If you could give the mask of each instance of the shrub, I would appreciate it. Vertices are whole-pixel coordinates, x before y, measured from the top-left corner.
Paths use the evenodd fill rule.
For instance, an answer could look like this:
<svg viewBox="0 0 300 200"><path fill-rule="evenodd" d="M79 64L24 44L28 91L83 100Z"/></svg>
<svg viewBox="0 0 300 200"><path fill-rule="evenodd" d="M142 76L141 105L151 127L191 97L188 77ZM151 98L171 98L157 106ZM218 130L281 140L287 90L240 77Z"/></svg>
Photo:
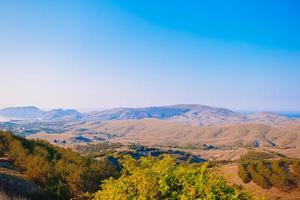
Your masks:
<svg viewBox="0 0 300 200"><path fill-rule="evenodd" d="M252 175L252 179L254 183L255 183L263 188L264 188L268 189L272 187L272 183L265 177L259 173L256 173Z"/></svg>
<svg viewBox="0 0 300 200"><path fill-rule="evenodd" d="M81 196L87 192L95 192L99 189L98 187L103 180L112 176L116 175L116 171L112 165L105 160L100 161L94 160L84 157L79 154L68 149L65 149L54 146L44 141L38 140L30 141L20 137L11 134L7 132L0 132L0 143L2 148L8 150L8 159L24 174L26 178L33 181L43 189L44 194L41 194L37 197L32 197L32 199L65 199L76 198L80 199Z"/></svg>
<svg viewBox="0 0 300 200"><path fill-rule="evenodd" d="M292 167L293 171L297 174L300 174L300 161L296 160L298 161L295 160L293 163Z"/></svg>
<svg viewBox="0 0 300 200"><path fill-rule="evenodd" d="M243 180L244 183L249 183L252 179L251 175L248 171L248 165L250 164L246 163L243 163L239 165L238 168L238 173L239 177Z"/></svg>
<svg viewBox="0 0 300 200"><path fill-rule="evenodd" d="M276 157L273 154L265 152L250 151L246 154L244 155L240 158L242 161L257 160L255 161L259 160L263 160L270 159Z"/></svg>
<svg viewBox="0 0 300 200"><path fill-rule="evenodd" d="M279 188L280 190L287 191L291 190L299 185L300 181L299 180L299 175L300 175L298 170L300 169L299 161L294 161L286 159L268 160L264 158L271 158L266 154L259 154L256 152L250 152L243 157L238 167L238 174L241 179L246 183L250 182L252 180L258 185L264 188L270 188L273 186ZM293 163L293 169L294 173L289 172L289 164ZM257 154L257 159L254 159Z"/></svg>
<svg viewBox="0 0 300 200"><path fill-rule="evenodd" d="M202 199L252 199L252 196L242 191L235 187L228 185L226 181L222 178L213 174L210 170L206 168L206 164L201 165L181 164L178 165L173 158L166 156L162 158L145 157L138 160L125 156L122 163L123 169L121 177L117 179L112 178L108 180L104 181L100 191L97 192L94 199L96 200L123 199Z"/></svg>

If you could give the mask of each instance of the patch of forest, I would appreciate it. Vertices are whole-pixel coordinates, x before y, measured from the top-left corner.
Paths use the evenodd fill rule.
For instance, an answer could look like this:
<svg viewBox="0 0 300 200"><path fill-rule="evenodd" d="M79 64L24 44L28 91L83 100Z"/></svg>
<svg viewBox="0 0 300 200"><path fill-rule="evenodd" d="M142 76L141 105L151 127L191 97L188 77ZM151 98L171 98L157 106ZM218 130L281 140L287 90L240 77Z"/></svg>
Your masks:
<svg viewBox="0 0 300 200"><path fill-rule="evenodd" d="M268 188L274 187L278 188L283 191L289 191L295 189L300 189L300 161L295 159L291 159L283 157L280 155L266 152L262 152L250 151L245 155L241 157L240 162L238 168L238 176L242 179L244 183L248 183L252 181L263 188L270 189Z"/></svg>
<svg viewBox="0 0 300 200"><path fill-rule="evenodd" d="M147 199L151 200L160 199L170 199L177 200L184 199L188 200L197 199L243 200L254 199L252 195L243 191L239 186L232 186L227 183L225 179L213 173L211 168L208 167L208 163L196 163L192 164L184 163L178 163L175 158L168 155L161 157L146 156L139 159L135 159L128 155L124 155L121 161L122 171L121 176L117 178L113 178L105 180L100 190L96 193L94 198L95 200L136 199Z"/></svg>
<svg viewBox="0 0 300 200"><path fill-rule="evenodd" d="M138 159L142 157L149 156L158 157L164 155L169 155L175 158L177 162L181 162L198 163L205 162L206 160L202 158L195 156L187 152L179 150L174 150L170 149L166 150L163 150L159 148L148 147L140 145L129 145L128 148L129 149L128 151L124 151L119 153L121 155L131 155L133 158Z"/></svg>
<svg viewBox="0 0 300 200"><path fill-rule="evenodd" d="M118 175L115 169L107 160L96 160L81 156L80 154L68 149L61 148L40 140L27 140L21 137L16 136L8 132L0 132L0 148L2 156L7 157L8 161L23 175L25 179L33 182L39 186L40 190L31 191L24 195L33 199L83 199L90 193L96 192L99 188L103 180Z"/></svg>
<svg viewBox="0 0 300 200"><path fill-rule="evenodd" d="M76 145L75 148L75 150L84 155L95 158L102 157L115 152L116 150L117 149L125 146L120 143L119 143L99 142L95 144Z"/></svg>

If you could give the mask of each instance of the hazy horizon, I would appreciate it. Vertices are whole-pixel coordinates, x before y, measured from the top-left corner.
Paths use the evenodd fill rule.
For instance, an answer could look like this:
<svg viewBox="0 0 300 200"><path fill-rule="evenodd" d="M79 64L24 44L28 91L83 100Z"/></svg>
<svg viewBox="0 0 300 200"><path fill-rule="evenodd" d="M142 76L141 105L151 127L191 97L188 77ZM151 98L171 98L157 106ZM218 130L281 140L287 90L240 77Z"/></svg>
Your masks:
<svg viewBox="0 0 300 200"><path fill-rule="evenodd" d="M45 111L49 111L55 109L62 109L66 110L70 109L72 110L76 110L83 113L102 111L111 109L120 108L141 108L154 107L169 106L180 105L187 104L185 105L190 105L192 104L182 103L180 104L176 104L156 105L152 105L139 107L121 106L112 107L92 108L88 108L64 107L41 107L33 105L26 105L14 106L4 107L0 107L0 111L2 109L10 108L27 107L35 107L41 110ZM263 112L273 112L278 114L282 114L288 116L294 116L292 115L298 116L295 118L300 118L300 111L298 110L291 110L293 111L285 110L245 110L233 109L229 107L224 107L208 105L200 104L195 104L198 105L208 106L215 107L224 108L232 110L232 111L244 114L253 114Z"/></svg>
<svg viewBox="0 0 300 200"><path fill-rule="evenodd" d="M47 0L43 1L30 0L26 1L0 1L0 68L1 80L0 91L1 95L0 108L32 105L41 108L66 108L83 109L125 107L141 107L192 103L227 108L234 110L285 112L300 112L300 3L296 1L233 1L229 3L223 1L211 3L203 1L192 1L188 4L178 1L171 2L165 1L81 1L53 1Z"/></svg>

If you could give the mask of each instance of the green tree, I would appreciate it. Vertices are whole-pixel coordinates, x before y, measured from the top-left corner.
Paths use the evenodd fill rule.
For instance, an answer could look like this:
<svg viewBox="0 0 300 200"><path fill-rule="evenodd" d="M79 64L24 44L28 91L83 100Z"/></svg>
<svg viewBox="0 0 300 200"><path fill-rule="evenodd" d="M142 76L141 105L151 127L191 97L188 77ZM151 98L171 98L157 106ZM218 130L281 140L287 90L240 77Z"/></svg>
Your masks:
<svg viewBox="0 0 300 200"><path fill-rule="evenodd" d="M141 158L139 161L125 155L122 165L123 167L122 175L117 179L112 178L108 180L104 181L100 191L97 192L94 199L96 200L131 199L175 199L225 199L252 199L252 196L238 189L227 184L227 182L222 178L214 174L207 169L205 164L201 165L181 164L176 163L173 158L166 156L161 159L151 157Z"/></svg>
<svg viewBox="0 0 300 200"><path fill-rule="evenodd" d="M241 163L240 165L239 163L238 169L238 173L239 177L243 180L244 183L249 183L252 179L251 175L248 171L248 167L249 163Z"/></svg>
<svg viewBox="0 0 300 200"><path fill-rule="evenodd" d="M82 197L87 193L93 193L97 191L100 184L105 179L116 174L114 167L105 160L100 161L88 159L69 149L65 149L54 146L44 141L38 140L28 140L14 135L8 132L0 132L0 143L3 150L7 152L10 162L22 172L27 179L31 180L40 186L44 194L39 194L35 196L31 196L31 199L56 199L63 200L72 198L73 199L83 199Z"/></svg>

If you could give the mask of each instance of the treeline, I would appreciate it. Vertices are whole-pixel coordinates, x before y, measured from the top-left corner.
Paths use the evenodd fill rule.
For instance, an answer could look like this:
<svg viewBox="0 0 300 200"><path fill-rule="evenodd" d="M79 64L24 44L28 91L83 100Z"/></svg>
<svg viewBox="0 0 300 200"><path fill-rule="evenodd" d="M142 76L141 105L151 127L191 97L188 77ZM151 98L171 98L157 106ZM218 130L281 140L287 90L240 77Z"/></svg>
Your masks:
<svg viewBox="0 0 300 200"><path fill-rule="evenodd" d="M77 151L81 154L82 154L95 158L105 156L108 154L114 153L115 151L115 149L123 147L124 146L120 143L98 142L100 143L95 144L79 145L75 146L76 150Z"/></svg>
<svg viewBox="0 0 300 200"><path fill-rule="evenodd" d="M57 147L50 144L44 141L34 140L28 140L14 135L8 132L4 132L0 131L0 145L1 153L6 155L11 163L24 175L26 179L30 180L37 184L41 189L41 191L35 193L29 194L31 199L88 199L90 195L98 190L102 181L110 177L115 176L117 172L111 164L105 160L99 161L84 157L77 153L71 150Z"/></svg>
<svg viewBox="0 0 300 200"><path fill-rule="evenodd" d="M141 158L137 160L129 156L124 156L121 163L123 168L121 176L115 179L113 178L104 181L100 191L96 193L95 200L136 199L171 199L175 200L184 199L214 199L216 200L220 199L241 200L254 199L251 195L234 186L230 186L223 178L216 175L207 168L207 163L203 164L186 164L188 163L177 164L174 158L167 156L155 158L150 156Z"/></svg>
<svg viewBox="0 0 300 200"><path fill-rule="evenodd" d="M255 160L253 161L260 160L264 160L271 159L277 157L273 154L268 152L262 152L252 151L248 151L250 152L246 152L248 153L246 154L242 156L241 156L240 160L245 161L250 161Z"/></svg>
<svg viewBox="0 0 300 200"><path fill-rule="evenodd" d="M244 183L248 183L252 181L263 188L269 189L273 186L281 190L285 191L289 191L295 188L300 187L300 166L299 161L295 160L275 157L274 155L268 153L260 152L256 152L252 151L242 157L238 167L238 176L242 179ZM290 170L291 166L293 170Z"/></svg>

